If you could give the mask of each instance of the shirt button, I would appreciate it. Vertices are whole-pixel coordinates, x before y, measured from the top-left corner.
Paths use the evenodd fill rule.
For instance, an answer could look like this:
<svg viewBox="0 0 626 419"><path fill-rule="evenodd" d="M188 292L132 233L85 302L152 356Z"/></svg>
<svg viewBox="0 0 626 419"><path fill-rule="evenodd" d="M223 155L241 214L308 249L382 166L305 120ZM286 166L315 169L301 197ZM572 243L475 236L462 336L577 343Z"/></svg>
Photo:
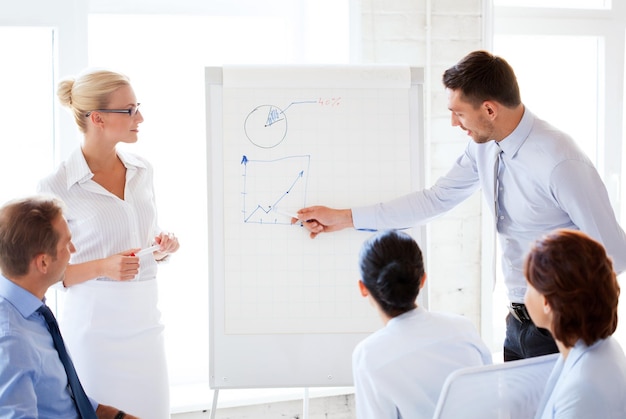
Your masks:
<svg viewBox="0 0 626 419"><path fill-rule="evenodd" d="M498 217L501 219L499 220L504 220L505 217L503 216Z"/></svg>

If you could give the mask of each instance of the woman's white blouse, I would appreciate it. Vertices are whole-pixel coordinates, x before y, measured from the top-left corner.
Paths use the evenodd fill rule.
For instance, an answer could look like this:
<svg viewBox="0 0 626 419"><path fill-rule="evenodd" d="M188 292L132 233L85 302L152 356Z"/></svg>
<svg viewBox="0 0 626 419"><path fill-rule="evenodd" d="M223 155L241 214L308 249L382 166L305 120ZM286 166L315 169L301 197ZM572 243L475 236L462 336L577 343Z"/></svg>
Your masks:
<svg viewBox="0 0 626 419"><path fill-rule="evenodd" d="M582 341L578 341L570 351L566 359L559 357L547 382L543 397L535 418L546 419L621 419L626 418L626 358L620 344L612 337L598 341L590 346L586 346Z"/></svg>
<svg viewBox="0 0 626 419"><path fill-rule="evenodd" d="M370 418L375 419L401 418L408 419L431 418L445 380L450 373L460 368L488 364L492 363L491 353L480 337L472 322L466 318L455 314L433 313L420 307L391 319L384 328L377 331L358 344L353 353L353 371L356 399L356 410L358 419Z"/></svg>
<svg viewBox="0 0 626 419"><path fill-rule="evenodd" d="M117 154L127 170L124 200L120 199L92 180L93 175L80 149L77 149L55 172L42 180L39 185L39 192L52 194L63 200L66 205L65 214L76 250L69 263L80 263L108 257L131 248L144 248L153 244L155 235L159 235L153 186L153 171L151 166L144 158L118 150ZM135 280L147 280L156 278L157 265L153 257L142 257L140 273Z"/></svg>
<svg viewBox="0 0 626 419"><path fill-rule="evenodd" d="M140 418L165 419L170 417L168 380L161 315L158 309L157 264L152 254L141 256L139 274L131 281L117 281L102 277L87 281L67 288L59 320L60 328L86 392L100 403L115 406ZM152 168L147 161L135 155L118 151L118 156L126 168L124 199L119 198L96 183L81 151L77 149L55 172L41 181L39 186L40 192L52 194L63 200L67 207L65 213L76 250L71 259L71 263L80 263L103 258L134 248L145 248L151 245L160 231L157 227Z"/></svg>

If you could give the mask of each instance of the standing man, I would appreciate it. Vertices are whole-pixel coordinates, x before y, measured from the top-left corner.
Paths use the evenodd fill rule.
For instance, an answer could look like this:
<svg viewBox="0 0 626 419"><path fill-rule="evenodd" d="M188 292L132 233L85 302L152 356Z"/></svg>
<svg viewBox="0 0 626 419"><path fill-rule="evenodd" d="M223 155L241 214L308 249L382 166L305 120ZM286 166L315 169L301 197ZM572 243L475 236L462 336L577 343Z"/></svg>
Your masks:
<svg viewBox="0 0 626 419"><path fill-rule="evenodd" d="M60 201L52 198L32 197L7 203L0 210L0 317L0 417L7 419L16 418L61 418L138 419L110 406L100 405L85 395L62 341L54 318L45 304L45 294L50 286L62 280L71 255L75 251L67 223L63 215Z"/></svg>
<svg viewBox="0 0 626 419"><path fill-rule="evenodd" d="M504 349L505 361L542 355L559 351L547 330L535 328L523 304L526 284L523 274L524 257L536 239L556 228L567 228L581 230L602 243L613 260L617 273L626 269L626 235L617 221L605 187L592 162L577 146L571 137L538 118L522 104L515 73L506 61L485 51L474 51L443 73L443 83L447 92L452 125L462 128L472 140L447 174L438 179L432 187L387 202L361 208L339 209L317 206L300 209L298 216L313 238L318 234L353 227L359 229L407 228L430 220L448 211L469 197L480 187L494 218L502 249L502 264L510 305Z"/></svg>

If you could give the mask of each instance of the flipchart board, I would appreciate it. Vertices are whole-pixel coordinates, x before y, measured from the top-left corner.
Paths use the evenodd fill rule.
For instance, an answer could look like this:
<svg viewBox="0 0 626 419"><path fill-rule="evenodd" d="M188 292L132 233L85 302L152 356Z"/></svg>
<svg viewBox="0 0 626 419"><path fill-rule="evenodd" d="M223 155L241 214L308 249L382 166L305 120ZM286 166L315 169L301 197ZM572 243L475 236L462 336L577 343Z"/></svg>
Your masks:
<svg viewBox="0 0 626 419"><path fill-rule="evenodd" d="M210 388L316 387L352 386L351 353L356 344L383 325L379 317L358 291L358 254L363 241L374 233L348 229L310 239L307 230L298 224L291 225L289 215L306 206L317 205L346 208L384 201L423 187L423 70L406 66L378 65L341 66L260 66L206 67L206 83L209 226L209 331ZM425 248L425 229L416 227L410 231Z"/></svg>

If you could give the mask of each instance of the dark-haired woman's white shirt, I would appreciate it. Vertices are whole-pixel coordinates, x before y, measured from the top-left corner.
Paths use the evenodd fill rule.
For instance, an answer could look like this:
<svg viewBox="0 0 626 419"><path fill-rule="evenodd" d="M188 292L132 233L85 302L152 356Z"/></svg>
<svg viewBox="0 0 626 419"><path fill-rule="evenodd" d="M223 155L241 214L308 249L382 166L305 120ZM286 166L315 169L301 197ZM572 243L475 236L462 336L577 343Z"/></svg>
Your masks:
<svg viewBox="0 0 626 419"><path fill-rule="evenodd" d="M352 361L356 400L357 419L381 419L394 418L415 419L432 417L445 380L450 373L460 368L488 364L492 363L491 353L480 337L473 323L465 317L454 314L430 312L419 307L390 320L385 327L375 332L358 344L353 353Z"/></svg>
<svg viewBox="0 0 626 419"><path fill-rule="evenodd" d="M578 341L570 351L566 359L560 356L555 365L546 385L543 398L539 405L536 419L621 419L626 418L626 358L620 344L612 337L598 341L590 346L585 345L583 341Z"/></svg>

